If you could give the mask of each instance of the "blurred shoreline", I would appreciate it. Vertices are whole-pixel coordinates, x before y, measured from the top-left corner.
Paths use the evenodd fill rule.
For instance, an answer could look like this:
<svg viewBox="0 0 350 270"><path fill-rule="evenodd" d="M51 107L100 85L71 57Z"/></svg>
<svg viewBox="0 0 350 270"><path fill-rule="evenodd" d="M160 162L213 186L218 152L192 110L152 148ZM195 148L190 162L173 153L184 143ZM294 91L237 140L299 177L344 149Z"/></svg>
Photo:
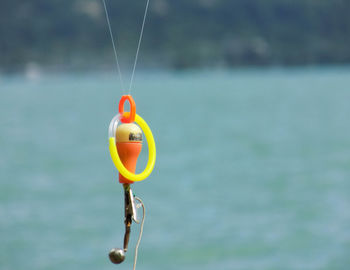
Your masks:
<svg viewBox="0 0 350 270"><path fill-rule="evenodd" d="M139 67L136 71L136 81L138 77L144 78L147 77L153 78L159 76L175 76L179 75L192 76L203 76L203 74L207 74L209 76L218 76L230 74L234 76L242 76L255 73L263 75L264 74L276 73L278 75L288 74L288 75L304 73L304 74L313 73L319 73L332 71L340 73L348 73L350 70L350 64L346 64L342 65L314 65L276 66L243 66L226 68L228 67L214 67L190 68L184 69L162 68L155 68ZM88 81L95 76L97 81L101 77L105 77L111 79L115 78L117 84L120 84L116 68L112 66L108 66L93 68L59 68L54 66L50 67L46 67L31 63L21 70L2 72L0 70L0 83L12 78L30 81L32 82L55 78L77 78L79 77L84 78L88 77ZM130 75L130 70L123 70L123 75L127 80Z"/></svg>
<svg viewBox="0 0 350 270"><path fill-rule="evenodd" d="M273 0L269 1L250 0L225 1L217 0L153 0L150 4L142 45L139 64L148 68L184 70L188 69L213 67L222 68L230 68L250 66L278 66L333 65L350 64L350 1L337 0L331 1L306 1L302 0L288 1ZM50 1L38 0L33 2L5 1L0 2L0 72L26 71L32 64L54 71L87 69L106 69L114 66L113 52L102 4L95 0L70 0ZM140 27L140 21L144 6L137 1L118 0L106 2L110 11L111 25L116 38L121 63L126 63L129 67L134 58Z"/></svg>

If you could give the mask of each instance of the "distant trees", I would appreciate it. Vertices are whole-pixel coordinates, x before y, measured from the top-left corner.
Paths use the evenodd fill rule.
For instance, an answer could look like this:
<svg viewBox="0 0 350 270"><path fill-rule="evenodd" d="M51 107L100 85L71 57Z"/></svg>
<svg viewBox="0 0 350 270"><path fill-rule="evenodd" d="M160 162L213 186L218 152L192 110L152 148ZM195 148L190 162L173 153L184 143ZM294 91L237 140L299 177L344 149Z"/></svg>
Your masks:
<svg viewBox="0 0 350 270"><path fill-rule="evenodd" d="M142 64L154 66L180 68L213 65L229 66L246 65L288 65L350 63L350 1L344 0L221 0L152 0L142 48ZM113 58L104 15L102 3L97 0L36 0L32 1L4 0L0 2L0 70L5 70L22 68L26 63L31 62L47 65L78 68L105 65L113 65ZM122 60L128 59L134 53L145 3L139 1L119 0L107 0L109 7L113 28L119 39L118 45L123 53Z"/></svg>

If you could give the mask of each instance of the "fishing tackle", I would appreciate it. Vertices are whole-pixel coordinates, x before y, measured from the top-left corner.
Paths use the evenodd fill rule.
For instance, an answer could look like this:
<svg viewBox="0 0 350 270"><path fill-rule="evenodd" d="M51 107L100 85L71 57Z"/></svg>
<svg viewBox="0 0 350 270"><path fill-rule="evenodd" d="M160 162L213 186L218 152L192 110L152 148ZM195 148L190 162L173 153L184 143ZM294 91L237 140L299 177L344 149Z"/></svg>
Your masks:
<svg viewBox="0 0 350 270"><path fill-rule="evenodd" d="M142 206L143 210L143 214L141 224L139 238L135 249L134 268L135 269L137 257L137 251L141 240L145 215L145 208L141 199L134 196L131 188L131 184L146 179L151 173L154 167L156 158L156 149L153 134L147 124L140 116L136 114L136 106L134 100L131 95L123 95L119 103L119 112L110 122L108 134L109 140L109 148L112 160L119 173L119 182L123 184L124 194L124 220L125 226L124 243L123 248L114 248L110 251L109 256L111 262L117 264L122 263L125 259L125 253L127 252L132 222L140 223L137 214L136 208ZM136 165L138 157L142 149L142 131L144 132L148 145L149 158L145 170L139 174L135 174ZM130 112L124 112L124 105L127 100L130 105Z"/></svg>
<svg viewBox="0 0 350 270"><path fill-rule="evenodd" d="M136 66L137 62L147 14L150 0L146 0L146 5L136 53L131 77L129 87L129 95L123 95L119 103L119 112L112 120L109 126L108 136L109 140L109 148L112 160L119 173L119 182L123 184L124 194L124 220L125 226L124 243L123 248L115 248L110 251L109 256L111 262L117 264L122 263L125 259L125 254L128 249L131 228L132 222L140 223L137 217L136 208L141 206L143 210L139 237L135 249L134 265L133 269L135 270L139 245L141 240L145 216L145 208L141 199L134 196L130 186L135 182L142 181L150 175L154 167L156 158L156 149L154 139L151 130L146 123L136 112L136 107L134 99L130 95L133 83ZM136 165L138 157L142 149L142 130L148 143L148 149L149 155L147 165L143 172L139 174L135 174ZM102 0L106 16L109 32L111 39L120 80L123 89L125 89L120 68L117 51L107 9L106 1ZM127 100L130 106L130 112L124 112L124 105Z"/></svg>

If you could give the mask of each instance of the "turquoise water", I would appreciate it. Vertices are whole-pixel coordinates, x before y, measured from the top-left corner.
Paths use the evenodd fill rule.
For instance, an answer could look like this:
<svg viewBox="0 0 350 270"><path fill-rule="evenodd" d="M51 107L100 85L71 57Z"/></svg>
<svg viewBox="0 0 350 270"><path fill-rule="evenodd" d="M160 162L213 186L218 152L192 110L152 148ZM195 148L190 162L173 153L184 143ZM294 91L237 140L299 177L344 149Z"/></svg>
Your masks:
<svg viewBox="0 0 350 270"><path fill-rule="evenodd" d="M150 270L173 269L193 270L270 269L350 269L350 68L308 68L306 69L229 71L221 72L137 73L134 94L139 114L148 120L156 138L158 154L155 171L148 180L134 185L134 193L144 199L147 209L144 233L139 252L138 269ZM114 74L90 74L52 75L33 80L22 77L0 77L0 244L0 266L1 270L36 269L132 269L133 250L128 254L126 262L119 266L112 265L106 256L112 247L121 247L123 234L123 202L121 185L116 184L117 173L110 159L107 146L107 130L109 122L116 112L117 102L121 94ZM131 248L135 245L139 227L133 226ZM147 150L140 159L140 170L146 161Z"/></svg>

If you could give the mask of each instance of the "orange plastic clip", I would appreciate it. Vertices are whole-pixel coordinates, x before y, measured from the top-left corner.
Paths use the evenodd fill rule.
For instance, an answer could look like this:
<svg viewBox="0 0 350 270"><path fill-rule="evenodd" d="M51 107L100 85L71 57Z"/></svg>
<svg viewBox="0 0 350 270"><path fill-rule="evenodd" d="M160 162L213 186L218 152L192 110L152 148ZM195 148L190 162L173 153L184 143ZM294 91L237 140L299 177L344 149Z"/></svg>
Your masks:
<svg viewBox="0 0 350 270"><path fill-rule="evenodd" d="M132 96L130 95L123 95L119 103L119 113L121 117L121 122L126 123L132 123L135 121L136 109L136 105L134 100ZM130 107L130 112L124 112L124 105L127 100L129 101Z"/></svg>

